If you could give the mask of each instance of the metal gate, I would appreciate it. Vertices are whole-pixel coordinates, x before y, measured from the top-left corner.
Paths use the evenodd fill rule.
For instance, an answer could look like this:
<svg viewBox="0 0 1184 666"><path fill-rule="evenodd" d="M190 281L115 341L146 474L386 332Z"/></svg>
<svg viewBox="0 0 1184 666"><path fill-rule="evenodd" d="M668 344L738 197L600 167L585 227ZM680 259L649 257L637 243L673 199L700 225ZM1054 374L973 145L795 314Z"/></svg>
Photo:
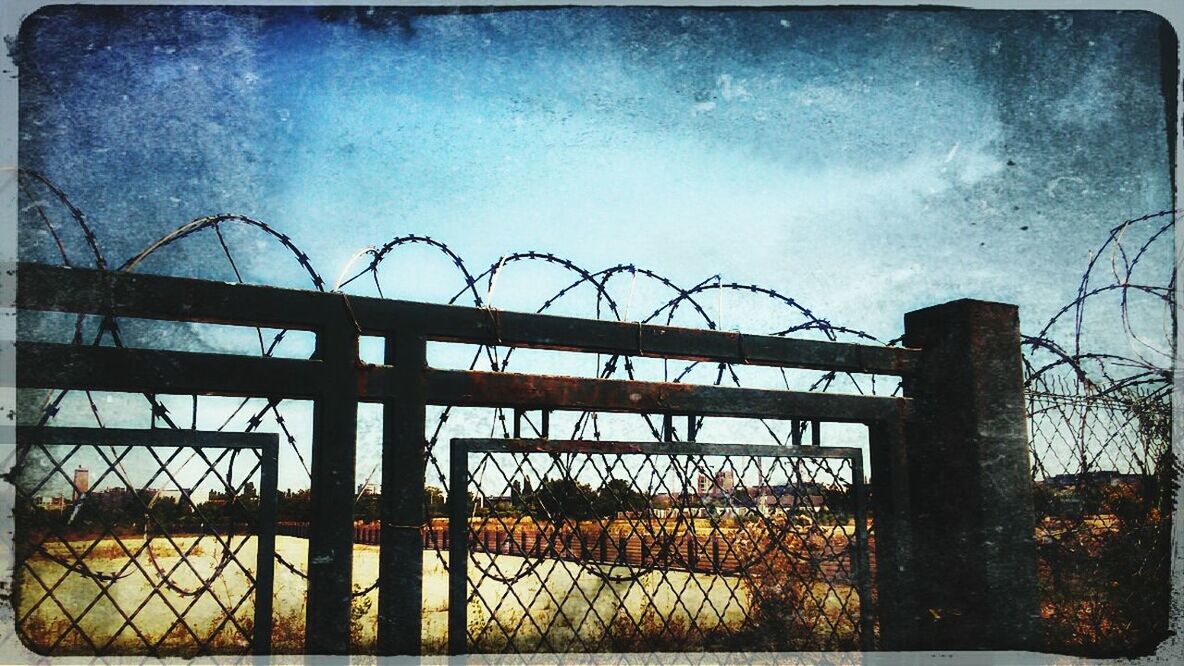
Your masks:
<svg viewBox="0 0 1184 666"><path fill-rule="evenodd" d="M17 461L12 474L16 491L14 604L17 634L29 649L44 655L186 655L229 653L270 653L271 639L278 437L274 434L208 431L54 427L20 427L17 431Z"/></svg>
<svg viewBox="0 0 1184 666"><path fill-rule="evenodd" d="M311 654L347 654L351 649L355 476L359 403L382 405L382 478L376 650L382 656L423 652L423 563L427 463L434 455L426 424L427 406L629 413L662 418L668 432L674 417L764 419L794 422L792 444L800 444L804 424L849 423L867 427L871 496L874 500L877 616L874 642L861 604L857 626L823 632L829 642L894 649L1030 649L1037 645L1036 559L1017 308L965 299L906 314L903 348L832 342L420 303L158 276L19 264L18 310L134 318L307 331L315 336L315 355L309 359L72 344L20 339L16 346L18 388L267 398L269 406L290 399L312 401L305 651ZM718 364L721 372L732 364L901 377L902 394L892 397L712 385L437 368L428 363L429 342L609 355L606 366L643 357ZM660 528L638 527L636 570L654 563L653 548L679 565ZM685 573L726 578L738 546L718 539L722 554L706 573L687 565ZM364 335L385 339L381 364L359 362L359 341ZM201 652L211 650L211 637L187 630L186 610L164 609ZM865 569L849 565L859 573L846 613L868 598ZM642 627L626 634L621 650L644 633L645 618L635 614L615 622ZM684 648L671 620L659 620L657 635ZM728 629L700 637L705 646L727 642ZM694 637L707 632L690 612L685 623ZM509 640L487 646L478 641L477 649L520 649ZM78 651L100 652L112 644L82 644ZM704 546L696 539L691 549L702 559ZM165 646L141 640L149 653ZM808 632L786 631L786 640ZM74 631L68 625L53 641Z"/></svg>
<svg viewBox="0 0 1184 666"><path fill-rule="evenodd" d="M451 444L449 515L449 652L606 652L669 650L871 650L874 632L862 453L855 448L651 442L564 441L517 439L453 439Z"/></svg>

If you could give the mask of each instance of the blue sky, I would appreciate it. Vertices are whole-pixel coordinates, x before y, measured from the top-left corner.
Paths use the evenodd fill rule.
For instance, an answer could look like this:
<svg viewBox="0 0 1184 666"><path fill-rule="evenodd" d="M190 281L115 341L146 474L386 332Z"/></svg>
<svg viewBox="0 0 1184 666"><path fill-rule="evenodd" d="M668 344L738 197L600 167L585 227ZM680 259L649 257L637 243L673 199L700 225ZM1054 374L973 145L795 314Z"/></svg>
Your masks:
<svg viewBox="0 0 1184 666"><path fill-rule="evenodd" d="M199 215L240 211L288 232L324 273L333 275L355 249L413 231L439 237L479 266L522 248L552 251L592 268L634 261L689 284L713 274L777 288L844 322L892 338L904 310L963 295L1011 301L1042 318L1071 295L1072 279L1109 228L1129 217L1171 207L1154 16L1148 14L864 11L720 12L681 10L591 9L447 15L324 16L312 10L139 9L96 16L97 8L50 8L26 21L22 66L21 165L45 171L91 216L109 253L122 260L170 229ZM264 253L251 268L264 280L277 271ZM24 234L26 253L45 250L44 238ZM1014 280L1016 265L1025 265L1031 279Z"/></svg>
<svg viewBox="0 0 1184 666"><path fill-rule="evenodd" d="M20 39L20 163L48 175L89 216L112 263L120 263L168 231L197 216L234 211L266 221L292 237L330 281L357 249L412 232L443 239L479 271L509 252L532 249L554 252L590 269L635 262L689 287L710 275L775 288L831 320L888 339L899 335L905 311L964 296L1017 303L1029 331L1071 299L1090 254L1122 220L1172 207L1156 16L1144 13L859 10L743 11L601 8L429 14L383 10L140 8L127 10L61 6L40 11L25 22ZM440 301L462 286L451 264L422 250L410 250L386 272L385 294ZM228 231L250 281L308 286L289 255L266 238ZM231 278L214 238L195 237L146 262L141 270ZM531 310L567 282L549 267L516 268L498 280L496 306ZM726 327L762 333L782 328L788 311L738 298L715 306ZM22 259L56 260L48 237L29 214L20 226ZM1163 242L1145 268L1161 278L1171 266L1170 248ZM589 315L587 298L566 310Z"/></svg>

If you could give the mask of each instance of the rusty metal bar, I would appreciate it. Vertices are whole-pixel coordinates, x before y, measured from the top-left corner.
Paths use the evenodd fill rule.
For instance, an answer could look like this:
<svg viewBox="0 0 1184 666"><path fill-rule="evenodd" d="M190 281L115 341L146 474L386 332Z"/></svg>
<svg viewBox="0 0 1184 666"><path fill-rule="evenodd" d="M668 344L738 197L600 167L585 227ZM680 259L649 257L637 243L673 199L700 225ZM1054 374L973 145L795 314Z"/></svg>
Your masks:
<svg viewBox="0 0 1184 666"><path fill-rule="evenodd" d="M914 598L915 565L912 550L912 530L909 491L908 451L905 441L904 415L869 425L869 444L873 519L876 538L876 569L875 574L879 600L877 612L880 623L880 648L889 651L910 650L915 643L918 612Z"/></svg>
<svg viewBox="0 0 1184 666"><path fill-rule="evenodd" d="M265 449L278 447L278 437L275 433L210 431L171 429L139 429L79 427L33 426L16 426L16 442L21 443L34 443L50 445L92 444L97 445L237 449Z"/></svg>
<svg viewBox="0 0 1184 666"><path fill-rule="evenodd" d="M579 440L546 440L531 438L511 439L457 438L452 440L454 447L458 446L471 453L542 453L676 455L703 456L747 456L789 458L847 458L853 460L862 456L860 449L852 447L805 447L717 443L637 441Z"/></svg>
<svg viewBox="0 0 1184 666"><path fill-rule="evenodd" d="M260 500L256 544L257 548L255 580L255 596L253 650L256 655L269 655L272 649L272 637L274 586L274 561L277 511L278 473L278 435L269 432L270 444L260 449ZM240 436L244 433L234 433Z"/></svg>
<svg viewBox="0 0 1184 666"><path fill-rule="evenodd" d="M423 550L421 544L422 527L425 520L425 437L426 407L423 382L423 371L426 364L426 345L424 340L410 331L386 338L385 359L399 376L395 396L383 403L383 419L381 533L377 633L379 655L417 655L421 652Z"/></svg>
<svg viewBox="0 0 1184 666"><path fill-rule="evenodd" d="M358 395L355 366L358 350L358 335L338 300L341 317L323 329L317 336L317 355L324 365L321 395L314 404L310 494L311 510L308 549L308 580L305 654L348 654L350 650L350 634L353 552L353 517Z"/></svg>
<svg viewBox="0 0 1184 666"><path fill-rule="evenodd" d="M516 407L615 412L632 412L782 419L802 418L840 422L870 423L897 414L908 407L908 400L903 398L739 388L675 383L649 382L483 372L428 369L425 374L428 404L441 405L496 407ZM371 367L364 394L371 398L391 392L395 379L387 367Z"/></svg>
<svg viewBox="0 0 1184 666"><path fill-rule="evenodd" d="M78 389L137 393L141 392L306 399L315 398L323 388L324 368L320 361L252 356L17 341L17 386L30 388Z"/></svg>
<svg viewBox="0 0 1184 666"><path fill-rule="evenodd" d="M890 375L911 375L919 355L914 349L786 338L525 313L500 312L493 318L487 309L351 296L350 304L363 335L386 335L408 327L421 331L425 339L476 344L492 344L595 353L650 356L677 359ZM18 308L201 322L317 330L341 307L341 295L327 293L162 276L121 273L20 263L17 299Z"/></svg>
<svg viewBox="0 0 1184 666"><path fill-rule="evenodd" d="M453 440L450 451L450 465L448 501L449 507L449 548L448 571L449 580L448 633L448 654L453 655L468 654L468 531L468 462L464 440ZM536 537L536 549L539 544Z"/></svg>
<svg viewBox="0 0 1184 666"><path fill-rule="evenodd" d="M312 330L321 326L326 321L326 314L337 312L316 306L341 297L319 292L146 274L101 271L22 262L18 264L17 307L26 310L41 310L88 314L109 314L141 318Z"/></svg>
<svg viewBox="0 0 1184 666"><path fill-rule="evenodd" d="M855 548L853 553L854 567L857 578L856 582L859 598L860 649L864 651L872 651L875 646L873 600L867 524L867 511L862 453L858 453L851 458L852 472L852 490L854 494L855 532Z"/></svg>

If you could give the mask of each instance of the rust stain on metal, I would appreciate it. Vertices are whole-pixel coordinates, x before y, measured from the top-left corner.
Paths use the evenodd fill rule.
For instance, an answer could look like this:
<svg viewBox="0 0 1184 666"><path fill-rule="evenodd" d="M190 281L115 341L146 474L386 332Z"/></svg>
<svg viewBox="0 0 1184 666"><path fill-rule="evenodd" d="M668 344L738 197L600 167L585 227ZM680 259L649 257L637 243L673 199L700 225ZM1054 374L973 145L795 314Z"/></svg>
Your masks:
<svg viewBox="0 0 1184 666"><path fill-rule="evenodd" d="M368 384L370 372L376 366L370 364L359 362L355 362L356 371L357 395L367 395Z"/></svg>
<svg viewBox="0 0 1184 666"><path fill-rule="evenodd" d="M630 442L591 441L551 440L546 439L532 440L519 440L508 440L504 442L504 447L507 452L520 453L572 452L573 453L593 451L600 453L642 453L641 444Z"/></svg>

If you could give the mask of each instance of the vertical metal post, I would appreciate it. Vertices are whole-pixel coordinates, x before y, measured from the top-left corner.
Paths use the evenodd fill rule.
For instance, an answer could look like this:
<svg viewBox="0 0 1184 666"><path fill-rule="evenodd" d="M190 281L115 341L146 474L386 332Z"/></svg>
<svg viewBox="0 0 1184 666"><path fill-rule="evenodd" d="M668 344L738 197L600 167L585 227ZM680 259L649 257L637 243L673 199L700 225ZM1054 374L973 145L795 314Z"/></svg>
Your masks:
<svg viewBox="0 0 1184 666"><path fill-rule="evenodd" d="M310 495L312 509L309 529L307 602L305 650L306 654L348 654L350 646L350 621L352 582L353 516L358 390L356 371L358 336L353 319L329 318L317 336L317 356L324 368L324 384L314 405Z"/></svg>
<svg viewBox="0 0 1184 666"><path fill-rule="evenodd" d="M386 338L384 357L395 373L395 398L383 403L382 489L377 638L379 655L417 655L421 652L423 551L421 543L425 514L425 437L426 403L424 380L426 364L426 341L414 331L401 331Z"/></svg>
<svg viewBox="0 0 1184 666"><path fill-rule="evenodd" d="M869 425L872 509L874 525L876 561L875 582L878 593L877 615L880 625L880 648L889 651L900 651L914 649L916 629L919 623L914 597L914 573L907 451L904 436L904 411L898 419Z"/></svg>
<svg viewBox="0 0 1184 666"><path fill-rule="evenodd" d="M922 350L916 373L904 379L905 394L913 399L915 410L908 432L910 493L914 556L927 575L914 579L921 610L920 648L1019 650L1038 649L1040 628L1033 497L1024 400L1018 309L1013 305L970 300L960 300L906 314L904 345Z"/></svg>
<svg viewBox="0 0 1184 666"><path fill-rule="evenodd" d="M855 548L853 554L855 572L857 576L857 587L860 598L859 605L859 617L861 650L869 651L874 649L874 626L873 621L874 613L870 565L868 556L865 489L862 456L856 456L850 459L852 470L852 490L854 494Z"/></svg>
<svg viewBox="0 0 1184 666"><path fill-rule="evenodd" d="M467 451L460 442L453 441L450 454L449 495L449 531L450 539L448 567L449 585L448 630L448 652L452 655L468 654L468 629L467 625L468 595L468 473Z"/></svg>
<svg viewBox="0 0 1184 666"><path fill-rule="evenodd" d="M821 445L821 433L820 429L821 421L815 420L810 422L811 438L811 445L816 447Z"/></svg>
<svg viewBox="0 0 1184 666"><path fill-rule="evenodd" d="M274 577L274 552L276 528L277 496L278 437L259 450L260 460L260 483L259 496L260 504L257 518L256 541L257 549L255 579L255 594L253 650L256 655L271 654L271 644Z"/></svg>

